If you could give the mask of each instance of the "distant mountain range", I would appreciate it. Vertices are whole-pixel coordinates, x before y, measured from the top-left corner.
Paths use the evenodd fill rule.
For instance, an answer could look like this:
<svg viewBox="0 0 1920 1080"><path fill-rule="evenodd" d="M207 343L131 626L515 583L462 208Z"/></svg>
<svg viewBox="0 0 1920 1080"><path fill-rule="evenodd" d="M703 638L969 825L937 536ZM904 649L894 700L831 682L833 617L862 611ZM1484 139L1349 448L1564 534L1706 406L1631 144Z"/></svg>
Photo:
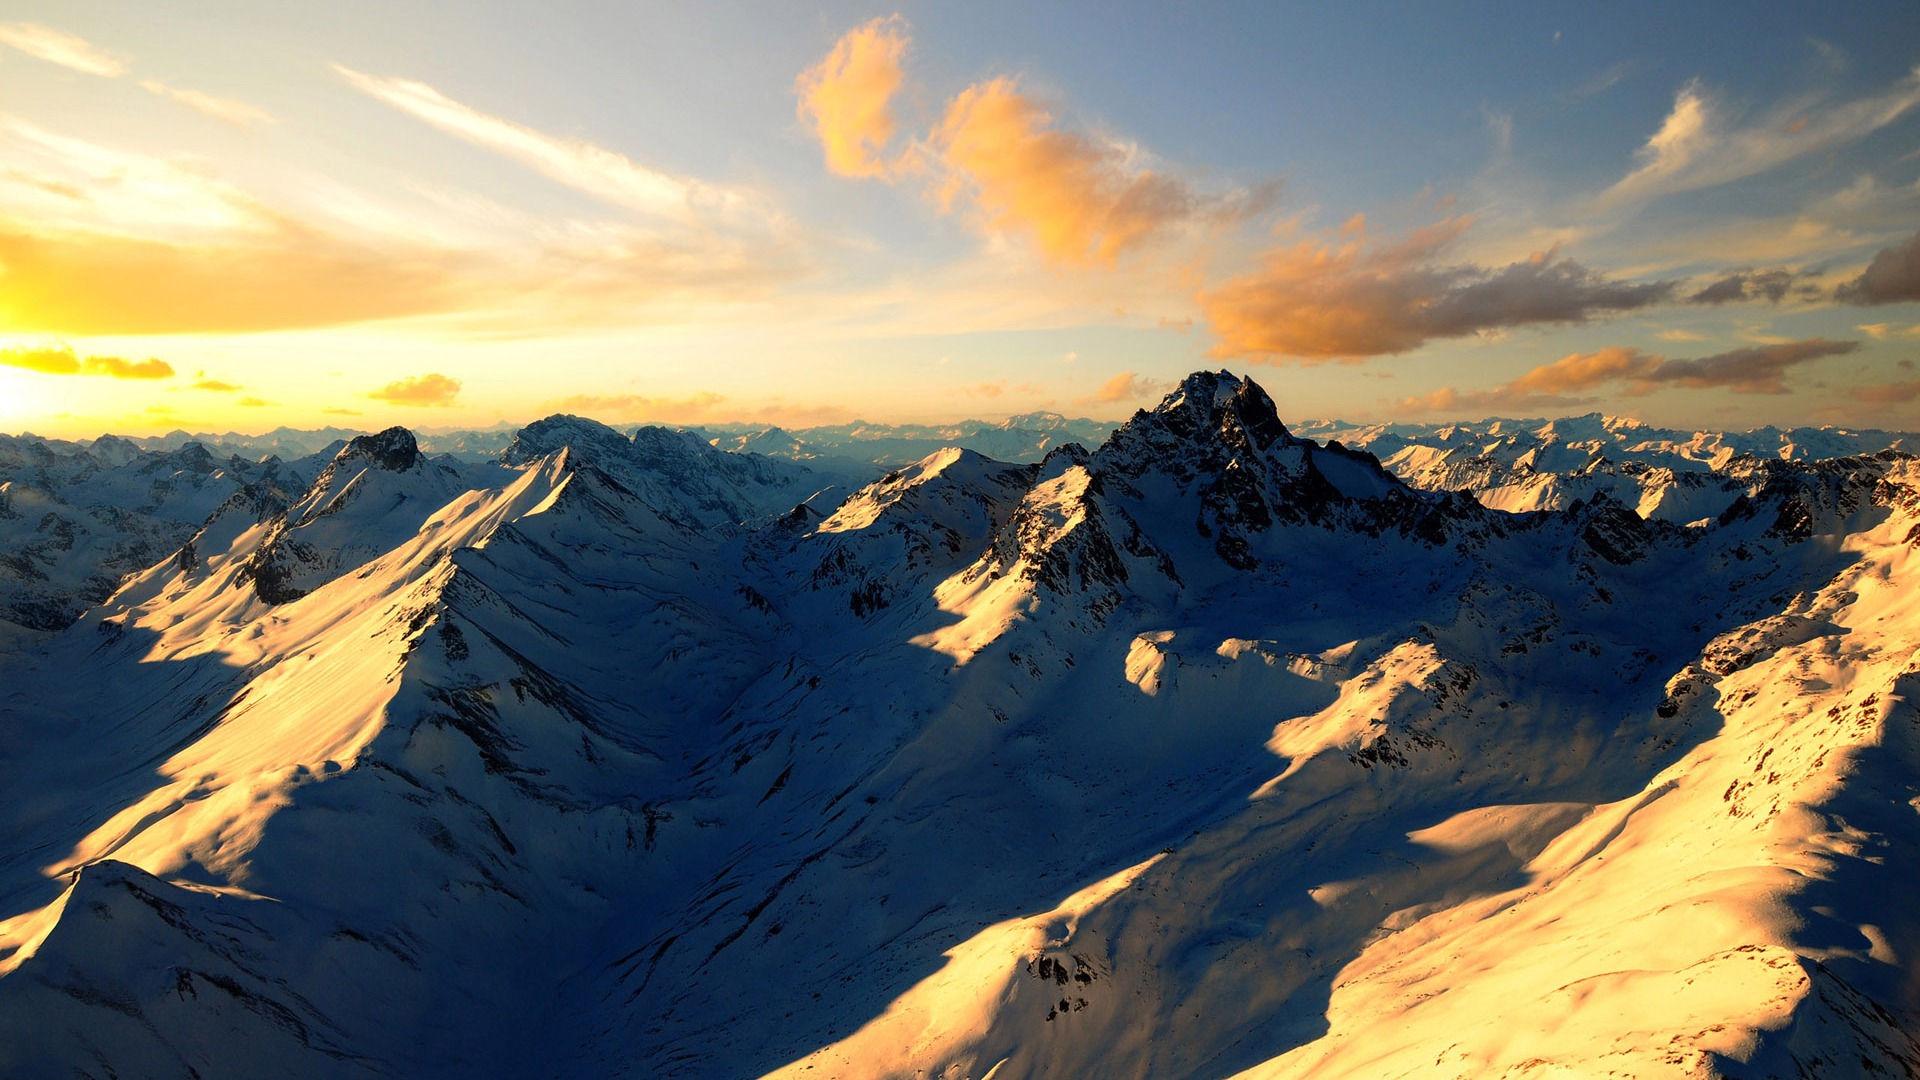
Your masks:
<svg viewBox="0 0 1920 1080"><path fill-rule="evenodd" d="M371 1077L1422 1077L1918 1075L1920 828L1920 463L1894 433L1671 434L1603 418L1422 428L1287 425L1261 386L1204 371L1098 439L1033 418L980 429L899 465L889 456L942 434L625 430L560 415L518 429L485 461L436 453L398 427L288 459L219 458L205 447L0 440L11 647L0 666L0 1075ZM964 445L997 432L1027 450L1009 460Z"/></svg>

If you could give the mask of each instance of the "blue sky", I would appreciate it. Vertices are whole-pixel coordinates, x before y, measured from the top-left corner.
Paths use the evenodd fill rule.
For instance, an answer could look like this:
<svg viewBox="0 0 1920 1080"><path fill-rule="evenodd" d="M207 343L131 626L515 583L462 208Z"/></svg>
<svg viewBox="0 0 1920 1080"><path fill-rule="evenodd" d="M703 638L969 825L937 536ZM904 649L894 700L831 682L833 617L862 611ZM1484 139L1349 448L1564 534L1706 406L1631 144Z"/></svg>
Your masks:
<svg viewBox="0 0 1920 1080"><path fill-rule="evenodd" d="M1603 411L1693 427L1813 423L1920 428L1920 9L1912 5L1209 5L855 5L26 3L0 16L0 429L79 435L108 430L482 424L572 410L615 422L920 420L1029 410L1121 417L1194 368L1226 366L1263 382L1289 418L1442 419Z"/></svg>

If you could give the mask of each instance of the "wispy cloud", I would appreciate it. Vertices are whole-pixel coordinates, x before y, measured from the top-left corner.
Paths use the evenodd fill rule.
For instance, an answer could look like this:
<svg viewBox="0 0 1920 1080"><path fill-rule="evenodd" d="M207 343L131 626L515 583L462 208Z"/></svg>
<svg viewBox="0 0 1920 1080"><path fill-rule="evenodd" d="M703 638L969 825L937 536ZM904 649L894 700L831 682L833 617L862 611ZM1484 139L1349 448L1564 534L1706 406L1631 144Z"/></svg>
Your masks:
<svg viewBox="0 0 1920 1080"><path fill-rule="evenodd" d="M1449 219L1386 246L1369 242L1363 219L1355 218L1333 241L1306 241L1268 251L1260 268L1205 290L1198 299L1219 340L1209 356L1275 361L1290 358L1310 363L1404 353L1436 338L1452 338L1523 325L1584 323L1597 316L1640 309L1672 299L1678 284L1672 281L1620 282L1551 251L1497 269L1439 262L1443 250L1469 227L1469 218Z"/></svg>
<svg viewBox="0 0 1920 1080"><path fill-rule="evenodd" d="M1106 380L1094 393L1074 401L1077 405L1110 404L1137 401L1162 395L1173 386L1169 383L1145 378L1131 371L1123 371Z"/></svg>
<svg viewBox="0 0 1920 1080"><path fill-rule="evenodd" d="M263 110L239 100L194 90L174 87L153 79L144 79L138 84L148 92L168 98L220 121L242 128L271 123L274 118Z"/></svg>
<svg viewBox="0 0 1920 1080"><path fill-rule="evenodd" d="M827 167L836 174L853 177L885 177L900 171L908 159L885 160L886 150L898 130L892 103L904 80L903 62L908 43L904 20L898 15L873 20L845 34L821 62L803 73L796 82L799 115L821 141Z"/></svg>
<svg viewBox="0 0 1920 1080"><path fill-rule="evenodd" d="M131 361L118 357L96 355L80 357L67 345L48 345L33 347L17 347L0 350L0 366L8 366L54 375L102 376L119 379L159 379L171 377L176 373L170 364L158 359Z"/></svg>
<svg viewBox="0 0 1920 1080"><path fill-rule="evenodd" d="M525 126L472 109L423 83L399 78L375 77L336 64L333 69L353 87L446 133L507 156L558 182L619 206L671 220L689 220L700 211L722 211L736 208L749 201L742 192L642 166L619 153L582 140L557 138Z"/></svg>
<svg viewBox="0 0 1920 1080"><path fill-rule="evenodd" d="M80 73L104 77L117 77L125 72L126 66L119 58L95 47L80 37L34 23L0 23L0 43L42 60Z"/></svg>
<svg viewBox="0 0 1920 1080"><path fill-rule="evenodd" d="M1603 210L1677 193L1714 186L1762 173L1800 157L1852 142L1892 122L1920 103L1920 69L1915 70L1878 95L1835 104L1823 104L1801 98L1778 107L1741 127L1703 82L1695 80L1682 87L1661 126L1636 154L1637 167L1605 191L1595 205Z"/></svg>
<svg viewBox="0 0 1920 1080"><path fill-rule="evenodd" d="M367 393L367 397L393 404L446 407L454 404L463 386L461 381L437 372L404 378Z"/></svg>

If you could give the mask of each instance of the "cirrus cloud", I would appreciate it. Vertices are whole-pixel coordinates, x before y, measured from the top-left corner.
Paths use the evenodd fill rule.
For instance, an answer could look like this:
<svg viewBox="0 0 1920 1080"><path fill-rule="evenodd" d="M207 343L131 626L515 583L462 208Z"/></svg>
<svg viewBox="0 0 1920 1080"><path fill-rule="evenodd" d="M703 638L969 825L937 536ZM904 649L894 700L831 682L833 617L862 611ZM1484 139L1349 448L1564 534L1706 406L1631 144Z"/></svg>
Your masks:
<svg viewBox="0 0 1920 1080"><path fill-rule="evenodd" d="M80 73L111 78L123 74L127 68L120 59L97 48L78 36L33 23L0 23L0 43L42 60Z"/></svg>

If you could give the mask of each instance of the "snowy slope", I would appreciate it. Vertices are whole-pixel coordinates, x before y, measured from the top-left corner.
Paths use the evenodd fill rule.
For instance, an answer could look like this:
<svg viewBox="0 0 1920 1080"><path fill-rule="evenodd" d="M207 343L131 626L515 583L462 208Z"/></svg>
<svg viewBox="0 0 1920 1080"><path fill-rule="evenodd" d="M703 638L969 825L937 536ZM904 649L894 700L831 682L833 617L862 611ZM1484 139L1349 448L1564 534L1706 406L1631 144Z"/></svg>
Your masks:
<svg viewBox="0 0 1920 1080"><path fill-rule="evenodd" d="M1025 466L944 449L823 506L792 467L657 430L632 437L565 416L528 427L494 466L432 462L403 430L356 439L282 509L230 503L196 537L8 672L0 723L0 1075L1069 1076L1920 1075L1915 814L1920 812L1920 590L1920 462L1900 453L1744 465L1718 510L1640 513L1646 488L1603 488L1520 515L1405 485L1368 454L1295 436L1258 385L1202 372L1091 451L1067 445Z"/></svg>

